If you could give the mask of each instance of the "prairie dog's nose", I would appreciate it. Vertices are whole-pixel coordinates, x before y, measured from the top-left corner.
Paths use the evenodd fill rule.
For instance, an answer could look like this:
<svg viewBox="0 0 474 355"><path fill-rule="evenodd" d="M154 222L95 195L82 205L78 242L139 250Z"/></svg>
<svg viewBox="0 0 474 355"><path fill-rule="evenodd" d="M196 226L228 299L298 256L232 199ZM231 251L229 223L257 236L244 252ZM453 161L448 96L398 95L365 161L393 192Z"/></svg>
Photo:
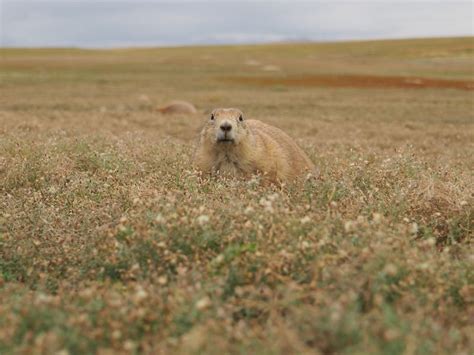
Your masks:
<svg viewBox="0 0 474 355"><path fill-rule="evenodd" d="M220 129L225 132L231 131L232 127L232 126L229 122L225 122L220 125Z"/></svg>

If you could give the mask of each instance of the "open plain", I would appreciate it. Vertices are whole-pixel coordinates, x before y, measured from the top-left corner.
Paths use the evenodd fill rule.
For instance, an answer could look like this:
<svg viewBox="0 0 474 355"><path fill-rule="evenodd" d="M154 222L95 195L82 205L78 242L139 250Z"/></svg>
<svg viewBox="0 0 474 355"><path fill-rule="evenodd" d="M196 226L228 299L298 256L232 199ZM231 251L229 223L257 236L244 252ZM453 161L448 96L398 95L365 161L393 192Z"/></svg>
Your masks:
<svg viewBox="0 0 474 355"><path fill-rule="evenodd" d="M474 254L473 242L474 164L474 42L472 37L416 40L246 46L94 50L64 49L0 49L0 353L70 354L155 353L361 354L365 353L402 354L472 354L474 347ZM198 176L190 164L197 133L214 107L238 107L248 116L278 126L296 140L319 169L319 177L296 184L265 186L257 177L248 181ZM175 99L193 102L199 113L166 115L156 109Z"/></svg>

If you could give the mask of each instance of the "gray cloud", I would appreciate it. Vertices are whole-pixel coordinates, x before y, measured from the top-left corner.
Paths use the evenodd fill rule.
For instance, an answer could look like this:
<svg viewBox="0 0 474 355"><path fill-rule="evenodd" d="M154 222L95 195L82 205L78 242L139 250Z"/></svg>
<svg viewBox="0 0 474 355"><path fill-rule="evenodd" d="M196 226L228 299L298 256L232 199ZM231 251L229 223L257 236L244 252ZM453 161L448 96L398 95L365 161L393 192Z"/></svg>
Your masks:
<svg viewBox="0 0 474 355"><path fill-rule="evenodd" d="M329 40L473 35L473 3L469 1L376 1L314 2L286 1L275 2L221 1L126 1L103 0L94 2L69 0L55 1L22 1L0 0L0 45L6 47L67 46L86 47L105 47L198 44L245 43L292 40Z"/></svg>

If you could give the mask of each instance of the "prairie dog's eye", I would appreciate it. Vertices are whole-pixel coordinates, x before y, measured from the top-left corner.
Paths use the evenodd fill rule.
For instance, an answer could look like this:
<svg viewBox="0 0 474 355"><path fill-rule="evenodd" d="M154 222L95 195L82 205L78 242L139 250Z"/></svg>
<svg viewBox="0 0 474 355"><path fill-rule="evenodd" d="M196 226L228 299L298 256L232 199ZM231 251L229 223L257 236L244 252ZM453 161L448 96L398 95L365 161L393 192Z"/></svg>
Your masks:
<svg viewBox="0 0 474 355"><path fill-rule="evenodd" d="M214 114L211 114L210 119L212 121L214 121L215 117Z"/></svg>
<svg viewBox="0 0 474 355"><path fill-rule="evenodd" d="M240 115L238 119L241 123L243 120L243 115Z"/></svg>

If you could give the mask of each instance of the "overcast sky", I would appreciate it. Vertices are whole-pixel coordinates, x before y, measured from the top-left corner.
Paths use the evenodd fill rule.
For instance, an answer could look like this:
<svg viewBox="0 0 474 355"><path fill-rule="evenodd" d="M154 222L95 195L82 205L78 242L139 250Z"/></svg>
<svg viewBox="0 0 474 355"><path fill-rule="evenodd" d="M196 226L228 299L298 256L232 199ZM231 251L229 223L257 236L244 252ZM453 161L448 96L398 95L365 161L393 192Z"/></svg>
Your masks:
<svg viewBox="0 0 474 355"><path fill-rule="evenodd" d="M47 46L64 47L109 47L191 45L195 44L250 43L305 40L320 41L355 39L394 38L473 35L473 1L452 1L448 0L434 1L379 0L365 1L350 0L342 1L196 1L130 0L126 1L106 0L0 0L0 47L43 47Z"/></svg>

